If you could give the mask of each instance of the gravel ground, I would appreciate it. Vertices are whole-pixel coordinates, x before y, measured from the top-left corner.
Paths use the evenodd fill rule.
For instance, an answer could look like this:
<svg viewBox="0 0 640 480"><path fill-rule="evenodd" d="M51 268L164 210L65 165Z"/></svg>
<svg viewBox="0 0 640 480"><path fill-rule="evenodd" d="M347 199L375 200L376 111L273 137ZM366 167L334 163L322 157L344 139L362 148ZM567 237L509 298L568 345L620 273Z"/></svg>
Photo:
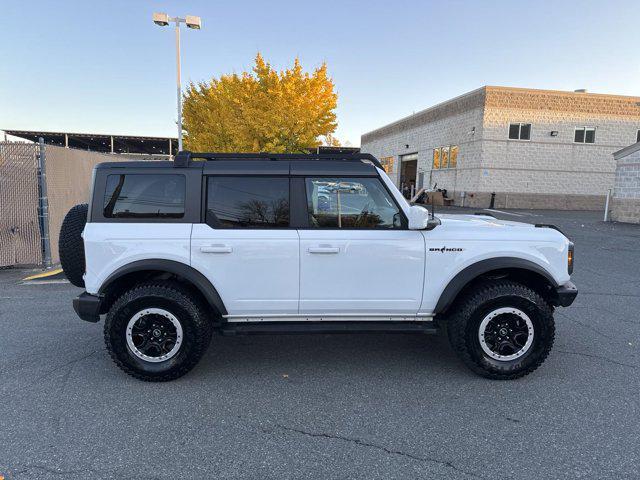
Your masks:
<svg viewBox="0 0 640 480"><path fill-rule="evenodd" d="M640 226L600 223L600 213L519 211L497 216L530 223L557 223L576 244L576 269L573 279L581 291L573 307L557 310L557 340L548 361L532 375L510 382L489 381L473 375L456 359L442 336L360 335L215 337L205 358L192 373L172 383L150 384L132 379L116 368L106 353L102 339L102 324L89 324L75 317L70 300L81 291L68 284L19 285L19 280L30 272L17 270L0 270L0 474L9 479L164 478L368 478L520 479L543 478L640 478L639 406L640 366Z"/></svg>

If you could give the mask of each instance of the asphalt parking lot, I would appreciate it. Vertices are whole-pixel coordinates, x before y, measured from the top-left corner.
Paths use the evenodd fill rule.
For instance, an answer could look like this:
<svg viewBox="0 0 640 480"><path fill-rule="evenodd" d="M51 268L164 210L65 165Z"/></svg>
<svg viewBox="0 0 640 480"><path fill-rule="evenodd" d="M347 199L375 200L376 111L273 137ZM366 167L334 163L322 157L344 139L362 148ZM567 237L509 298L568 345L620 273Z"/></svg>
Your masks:
<svg viewBox="0 0 640 480"><path fill-rule="evenodd" d="M444 337L400 335L349 335L214 337L209 352L192 373L176 381L162 384L144 383L130 378L113 364L102 343L102 325L83 322L74 315L70 300L81 291L67 283L20 285L18 281L29 273L23 270L0 270L0 474L9 479L56 478L166 479L171 478L368 478L520 479L543 478L640 478L640 226L601 223L601 213L520 211L498 217L535 223L555 223L576 243L576 269L573 277L581 292L572 307L556 311L557 337L551 355L540 369L523 379L508 382L490 381L473 375L454 357Z"/></svg>

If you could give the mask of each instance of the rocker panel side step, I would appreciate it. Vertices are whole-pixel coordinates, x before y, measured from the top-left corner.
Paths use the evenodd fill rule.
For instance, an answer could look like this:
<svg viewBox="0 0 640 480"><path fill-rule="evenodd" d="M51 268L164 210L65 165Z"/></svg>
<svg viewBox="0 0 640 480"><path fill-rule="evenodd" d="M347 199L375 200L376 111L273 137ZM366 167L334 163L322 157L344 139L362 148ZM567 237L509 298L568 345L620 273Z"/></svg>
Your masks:
<svg viewBox="0 0 640 480"><path fill-rule="evenodd" d="M219 333L226 335L271 334L312 334L317 333L321 334L338 333L411 333L434 334L439 331L435 325L422 322L401 322L363 321L352 321L350 322L271 322L239 323L225 323L218 326Z"/></svg>

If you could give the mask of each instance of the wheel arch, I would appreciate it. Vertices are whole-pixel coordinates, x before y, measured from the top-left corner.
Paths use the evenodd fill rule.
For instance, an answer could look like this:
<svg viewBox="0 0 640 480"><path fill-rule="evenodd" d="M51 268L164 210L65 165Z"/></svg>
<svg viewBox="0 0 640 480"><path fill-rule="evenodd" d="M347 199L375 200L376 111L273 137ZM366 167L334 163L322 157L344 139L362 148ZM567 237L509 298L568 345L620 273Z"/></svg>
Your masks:
<svg viewBox="0 0 640 480"><path fill-rule="evenodd" d="M434 314L441 314L446 313L460 295L482 278L510 278L526 285L538 292L549 302L553 304L553 293L559 285L549 271L532 261L515 257L501 257L483 260L466 267L455 275L447 285L441 294L434 310Z"/></svg>
<svg viewBox="0 0 640 480"><path fill-rule="evenodd" d="M209 305L220 315L227 315L227 310L218 292L208 279L201 273L192 267L177 261L162 259L145 259L122 266L109 275L100 287L98 294L104 297L101 307L101 313L106 313L119 294L137 282L152 279L174 279L179 281L192 289Z"/></svg>

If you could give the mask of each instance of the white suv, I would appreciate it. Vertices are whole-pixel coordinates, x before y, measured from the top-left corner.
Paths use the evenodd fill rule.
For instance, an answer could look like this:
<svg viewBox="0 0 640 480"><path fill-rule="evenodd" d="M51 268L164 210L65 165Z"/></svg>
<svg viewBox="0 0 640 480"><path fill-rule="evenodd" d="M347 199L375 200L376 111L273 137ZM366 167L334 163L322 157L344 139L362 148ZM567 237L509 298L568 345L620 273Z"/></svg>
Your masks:
<svg viewBox="0 0 640 480"><path fill-rule="evenodd" d="M540 366L550 351L554 337L553 307L571 305L578 292L570 280L573 263L573 244L553 226L500 221L485 215L432 215L422 206L408 204L373 156L365 154L299 155L249 154L194 154L182 151L173 162L103 163L95 168L90 205L78 205L68 213L61 231L61 263L71 283L87 288L73 303L80 318L96 323L106 313L104 332L107 348L116 363L127 373L142 380L163 381L178 378L195 366L208 346L212 334L368 332L433 334L445 326L453 348L473 371L489 378L508 379L524 376Z"/></svg>

